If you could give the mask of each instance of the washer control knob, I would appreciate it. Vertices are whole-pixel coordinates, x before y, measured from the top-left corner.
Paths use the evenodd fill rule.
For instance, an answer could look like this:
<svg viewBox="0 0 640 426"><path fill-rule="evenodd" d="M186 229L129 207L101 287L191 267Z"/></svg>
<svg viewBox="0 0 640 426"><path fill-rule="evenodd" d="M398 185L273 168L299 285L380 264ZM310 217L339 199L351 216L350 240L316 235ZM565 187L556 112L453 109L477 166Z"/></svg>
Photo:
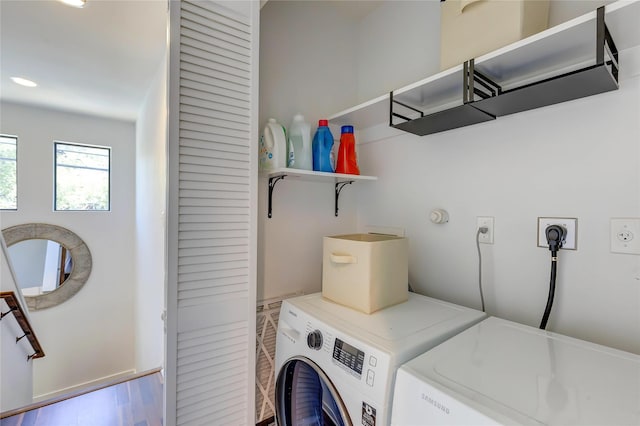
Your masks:
<svg viewBox="0 0 640 426"><path fill-rule="evenodd" d="M320 330L314 330L307 335L307 341L308 347L315 350L319 350L322 348L323 340L322 334Z"/></svg>

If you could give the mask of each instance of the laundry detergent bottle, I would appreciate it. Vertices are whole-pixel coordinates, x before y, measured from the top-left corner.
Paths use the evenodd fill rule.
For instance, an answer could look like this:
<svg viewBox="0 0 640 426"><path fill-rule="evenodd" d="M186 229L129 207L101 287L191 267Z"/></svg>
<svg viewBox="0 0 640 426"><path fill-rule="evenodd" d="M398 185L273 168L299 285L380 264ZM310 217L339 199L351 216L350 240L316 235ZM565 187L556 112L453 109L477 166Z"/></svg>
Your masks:
<svg viewBox="0 0 640 426"><path fill-rule="evenodd" d="M292 168L308 170L312 170L313 166L312 157L312 152L310 126L301 114L295 114L288 133L287 158L287 167Z"/></svg>
<svg viewBox="0 0 640 426"><path fill-rule="evenodd" d="M278 123L275 119L270 118L264 128L262 136L260 140L259 155L260 170L269 170L286 167L286 139L284 127Z"/></svg>
<svg viewBox="0 0 640 426"><path fill-rule="evenodd" d="M318 127L314 136L312 144L313 158L313 171L330 172L334 172L331 160L331 152L334 141L328 125L328 120L319 120Z"/></svg>
<svg viewBox="0 0 640 426"><path fill-rule="evenodd" d="M341 131L340 143L338 151L337 162L335 172L338 173L359 175L360 173L357 162L354 131L353 126L342 126Z"/></svg>

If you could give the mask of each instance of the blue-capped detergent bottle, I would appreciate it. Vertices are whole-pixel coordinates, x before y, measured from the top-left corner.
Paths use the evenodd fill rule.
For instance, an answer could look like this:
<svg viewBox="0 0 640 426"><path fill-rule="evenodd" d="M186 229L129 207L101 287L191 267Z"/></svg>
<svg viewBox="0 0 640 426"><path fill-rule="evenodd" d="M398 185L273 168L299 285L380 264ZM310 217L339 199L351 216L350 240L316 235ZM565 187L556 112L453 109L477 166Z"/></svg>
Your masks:
<svg viewBox="0 0 640 426"><path fill-rule="evenodd" d="M330 172L334 172L331 160L331 153L334 140L332 135L328 126L328 120L325 119L319 120L318 127L314 136L312 144L313 158L313 171Z"/></svg>

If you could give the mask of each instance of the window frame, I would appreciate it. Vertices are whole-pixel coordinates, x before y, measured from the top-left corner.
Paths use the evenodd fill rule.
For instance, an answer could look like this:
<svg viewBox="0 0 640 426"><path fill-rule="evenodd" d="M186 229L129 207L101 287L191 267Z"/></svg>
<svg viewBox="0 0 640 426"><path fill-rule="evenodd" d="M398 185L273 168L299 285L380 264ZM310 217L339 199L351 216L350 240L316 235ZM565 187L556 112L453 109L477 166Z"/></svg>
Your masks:
<svg viewBox="0 0 640 426"><path fill-rule="evenodd" d="M92 212L96 213L105 212L111 212L112 208L111 203L111 183L112 161L112 147L100 145L81 143L69 142L58 140L54 140L53 147L53 212ZM107 174L108 172L107 193L107 209L58 209L57 206L57 166L58 168L57 146L59 145L75 146L83 148L94 148L107 150L108 154L108 167Z"/></svg>
<svg viewBox="0 0 640 426"><path fill-rule="evenodd" d="M18 143L19 139L17 135L8 134L0 133L0 137L11 138L15 139L15 171L16 169L15 176L15 191L16 199L14 208L0 208L0 212L9 212L18 210L18 181L19 177L18 172Z"/></svg>

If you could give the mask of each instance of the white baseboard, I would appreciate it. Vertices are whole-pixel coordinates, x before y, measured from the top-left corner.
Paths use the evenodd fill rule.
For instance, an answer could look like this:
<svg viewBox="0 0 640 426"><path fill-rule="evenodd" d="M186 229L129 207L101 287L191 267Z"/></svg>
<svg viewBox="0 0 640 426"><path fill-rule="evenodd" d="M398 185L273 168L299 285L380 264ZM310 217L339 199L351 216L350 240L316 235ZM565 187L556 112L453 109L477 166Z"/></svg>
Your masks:
<svg viewBox="0 0 640 426"><path fill-rule="evenodd" d="M95 380L89 381L65 388L39 395L34 395L33 399L33 403L37 403L62 395L76 392L91 387L98 387L103 384L125 377L130 376L137 372L133 369L107 376L105 376Z"/></svg>

